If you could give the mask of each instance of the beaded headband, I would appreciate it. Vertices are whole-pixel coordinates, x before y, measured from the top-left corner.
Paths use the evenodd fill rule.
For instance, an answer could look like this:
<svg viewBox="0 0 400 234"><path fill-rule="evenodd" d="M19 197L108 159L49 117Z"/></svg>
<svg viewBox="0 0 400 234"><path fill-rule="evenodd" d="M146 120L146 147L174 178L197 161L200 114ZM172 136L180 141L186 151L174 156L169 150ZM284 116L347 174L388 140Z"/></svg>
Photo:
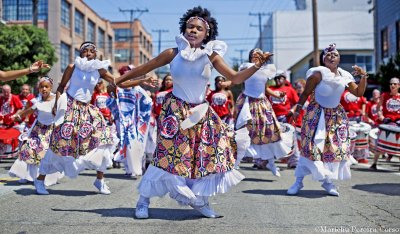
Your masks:
<svg viewBox="0 0 400 234"><path fill-rule="evenodd" d="M39 86L42 82L47 81L52 85L53 85L53 79L47 76L42 76L44 77L41 77L39 81Z"/></svg>
<svg viewBox="0 0 400 234"><path fill-rule="evenodd" d="M198 16L195 16L191 17L185 22L188 23L193 20L196 19L197 19L203 22L206 26L207 31L211 30L210 29L209 23L203 18Z"/></svg>
<svg viewBox="0 0 400 234"><path fill-rule="evenodd" d="M394 77L390 79L390 83L395 83L399 84L400 82L399 78L395 77Z"/></svg>
<svg viewBox="0 0 400 234"><path fill-rule="evenodd" d="M80 48L80 52L81 52L86 49L86 48L91 47L97 52L97 48L96 47L93 43L89 42L87 42L83 44L82 45Z"/></svg>
<svg viewBox="0 0 400 234"><path fill-rule="evenodd" d="M324 61L326 54L327 56L327 53L331 52L335 52L339 53L338 52L336 48L336 44L334 43L330 44L326 49L325 47L323 55L323 59Z"/></svg>

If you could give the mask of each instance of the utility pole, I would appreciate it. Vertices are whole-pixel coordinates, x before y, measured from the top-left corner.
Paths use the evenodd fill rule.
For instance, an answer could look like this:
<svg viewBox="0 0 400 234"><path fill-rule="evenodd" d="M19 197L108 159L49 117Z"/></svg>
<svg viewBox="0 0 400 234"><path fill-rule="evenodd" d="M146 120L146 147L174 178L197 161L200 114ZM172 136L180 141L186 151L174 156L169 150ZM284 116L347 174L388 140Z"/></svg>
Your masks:
<svg viewBox="0 0 400 234"><path fill-rule="evenodd" d="M234 51L240 52L240 64L243 64L243 52L247 51L243 49L237 49Z"/></svg>
<svg viewBox="0 0 400 234"><path fill-rule="evenodd" d="M32 0L32 24L37 27L38 25L38 1L40 0Z"/></svg>
<svg viewBox="0 0 400 234"><path fill-rule="evenodd" d="M148 10L148 9L143 10L137 9L128 9L124 10L120 8L119 11L123 13L125 12L129 12L130 14L130 29L129 46L130 46L129 53L129 64L133 64L133 37L134 39L133 32L133 23L134 19L133 17L134 13L138 12L140 13L138 17L142 14L149 11Z"/></svg>
<svg viewBox="0 0 400 234"><path fill-rule="evenodd" d="M160 29L156 30L152 30L152 32L157 32L158 34L158 54L162 53L161 52L161 34L164 33L170 32L168 30ZM156 74L157 72L157 76L160 77L160 68L158 68Z"/></svg>
<svg viewBox="0 0 400 234"><path fill-rule="evenodd" d="M262 16L270 15L270 13L264 13L258 12L260 13L249 13L250 16L258 16L259 25L258 23L258 25L254 25L250 24L251 27L258 27L259 29L259 47L262 51L263 50L262 45L263 44L262 41Z"/></svg>
<svg viewBox="0 0 400 234"><path fill-rule="evenodd" d="M317 5L317 0L312 0L312 11L313 29L313 55L314 65L315 67L319 66L319 55L318 36L318 24Z"/></svg>
<svg viewBox="0 0 400 234"><path fill-rule="evenodd" d="M160 54L161 50L161 34L164 33L170 32L168 30L160 29L156 30L152 30L152 32L157 32L158 34L158 54Z"/></svg>

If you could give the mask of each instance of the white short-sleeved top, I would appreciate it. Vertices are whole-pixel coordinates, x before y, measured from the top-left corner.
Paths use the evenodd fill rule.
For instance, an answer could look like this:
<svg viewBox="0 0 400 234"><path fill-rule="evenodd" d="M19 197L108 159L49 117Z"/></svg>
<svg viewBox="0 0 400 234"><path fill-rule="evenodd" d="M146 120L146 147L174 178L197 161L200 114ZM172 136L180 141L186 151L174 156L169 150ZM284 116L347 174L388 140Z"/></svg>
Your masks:
<svg viewBox="0 0 400 234"><path fill-rule="evenodd" d="M49 101L43 101L40 96L35 103L36 104L33 104L31 108L34 110L36 110L37 117L37 121L44 125L51 125L54 121L54 117L52 113L52 111L55 101L55 97L51 98L53 99ZM51 96L54 96L54 94L51 94Z"/></svg>
<svg viewBox="0 0 400 234"><path fill-rule="evenodd" d="M71 77L67 91L67 93L75 99L81 102L87 103L91 100L95 85L97 84L100 77L98 70L103 68L107 70L110 64L110 60L101 61L96 59L88 61L87 58L76 57L74 65L75 65L74 70Z"/></svg>
<svg viewBox="0 0 400 234"><path fill-rule="evenodd" d="M267 64L269 65L264 65L256 72L249 78L245 81L245 89L243 93L248 96L255 98L261 98L265 96L265 86L269 79L271 79L275 77L276 73L276 68L274 64ZM243 70L248 68L255 65L253 64L255 63L243 63L239 68L239 70Z"/></svg>
<svg viewBox="0 0 400 234"><path fill-rule="evenodd" d="M339 105L341 96L344 91L345 87L349 85L347 84L355 81L353 76L348 72L338 67L338 74L334 74L331 70L323 66L318 67L311 68L306 72L306 77L309 78L314 72L318 71L322 74L322 79L315 89L315 99L317 103L326 108L334 108Z"/></svg>
<svg viewBox="0 0 400 234"><path fill-rule="evenodd" d="M187 102L197 104L204 102L205 99L207 83L211 76L212 64L208 56L215 52L222 56L224 55L227 49L227 46L225 42L216 40L208 42L203 48L191 48L189 43L182 34L176 37L176 42L178 46L178 53L170 64L170 71L173 78L173 89L172 93L177 97Z"/></svg>

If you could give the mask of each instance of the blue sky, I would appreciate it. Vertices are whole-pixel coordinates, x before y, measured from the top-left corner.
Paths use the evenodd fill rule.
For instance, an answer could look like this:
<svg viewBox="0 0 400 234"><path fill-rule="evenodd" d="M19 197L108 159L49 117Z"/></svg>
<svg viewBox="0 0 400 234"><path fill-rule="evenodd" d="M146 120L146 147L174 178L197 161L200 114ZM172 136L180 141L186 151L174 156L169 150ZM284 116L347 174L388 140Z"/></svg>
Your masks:
<svg viewBox="0 0 400 234"><path fill-rule="evenodd" d="M227 64L232 64L234 59L241 60L241 52L237 50L245 50L242 54L242 59L246 60L248 53L256 44L259 33L258 27L251 27L250 25L258 25L258 16L249 16L249 13L257 13L262 12L266 13L279 10L295 10L294 0L193 0L83 0L102 17L111 21L129 21L130 17L129 13L121 13L118 9L148 9L148 12L135 15L136 18L140 19L147 30L153 37L153 55L158 55L158 33L152 31L161 29L170 31L161 35L161 51L167 48L175 47L175 36L179 34L179 18L189 9L199 5L210 10L213 17L217 19L219 30L219 35L217 39L225 41L228 45L228 52L224 57ZM263 22L267 20L267 16L263 16Z"/></svg>

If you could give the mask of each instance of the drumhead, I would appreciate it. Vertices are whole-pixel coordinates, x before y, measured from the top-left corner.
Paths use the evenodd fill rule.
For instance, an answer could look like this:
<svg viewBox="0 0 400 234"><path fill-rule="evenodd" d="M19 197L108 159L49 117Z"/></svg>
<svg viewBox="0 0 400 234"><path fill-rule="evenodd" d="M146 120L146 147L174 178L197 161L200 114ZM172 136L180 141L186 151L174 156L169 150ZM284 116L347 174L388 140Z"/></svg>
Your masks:
<svg viewBox="0 0 400 234"><path fill-rule="evenodd" d="M379 127L379 129L392 132L400 133L400 127L394 126L396 125L381 124L377 127Z"/></svg>
<svg viewBox="0 0 400 234"><path fill-rule="evenodd" d="M369 133L369 137L376 140L378 137L379 128L373 128Z"/></svg>
<svg viewBox="0 0 400 234"><path fill-rule="evenodd" d="M367 124L369 123L362 122L358 123L354 121L350 121L349 124L349 128L352 129L357 132L357 131L360 132L369 132L371 129L371 125Z"/></svg>

